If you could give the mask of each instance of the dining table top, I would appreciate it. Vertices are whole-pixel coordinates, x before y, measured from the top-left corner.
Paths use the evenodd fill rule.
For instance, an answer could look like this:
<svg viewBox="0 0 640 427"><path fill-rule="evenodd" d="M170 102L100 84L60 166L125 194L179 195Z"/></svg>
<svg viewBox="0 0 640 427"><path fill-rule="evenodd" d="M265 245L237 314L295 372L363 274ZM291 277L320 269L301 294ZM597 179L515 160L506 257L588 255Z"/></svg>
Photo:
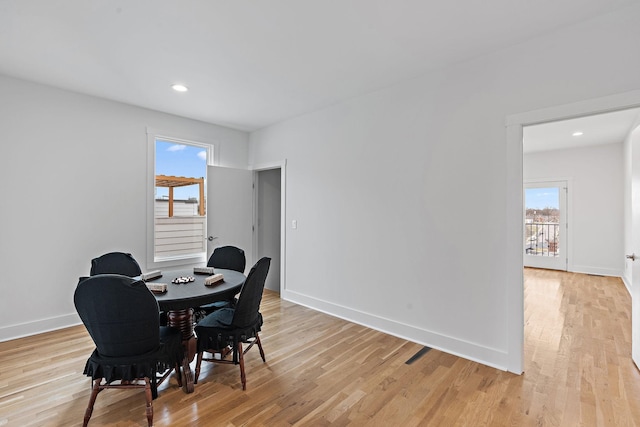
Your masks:
<svg viewBox="0 0 640 427"><path fill-rule="evenodd" d="M205 279L211 275L207 274L195 274L193 268L181 268L171 270L161 271L162 276L146 281L149 283L166 283L167 292L161 293L154 293L160 309L164 311L175 310L180 310L197 307L215 302L231 300L236 294L240 292L246 278L244 274L233 270L214 268L214 274L222 274L223 280L210 286L205 286ZM182 277L192 278L194 280L186 283L176 284L172 283L173 280Z"/></svg>

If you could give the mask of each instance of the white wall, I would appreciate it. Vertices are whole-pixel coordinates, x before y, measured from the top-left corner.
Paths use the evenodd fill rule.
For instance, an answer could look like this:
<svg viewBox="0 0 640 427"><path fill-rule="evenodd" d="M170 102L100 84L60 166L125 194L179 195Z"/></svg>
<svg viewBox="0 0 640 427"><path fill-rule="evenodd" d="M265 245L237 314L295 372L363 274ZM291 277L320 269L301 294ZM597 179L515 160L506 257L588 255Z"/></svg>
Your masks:
<svg viewBox="0 0 640 427"><path fill-rule="evenodd" d="M523 161L523 176L525 181L532 180L569 178L571 182L570 206L568 210L568 220L570 228L569 243L569 271L621 277L624 269L624 226L623 222L624 214L623 188L624 184L622 143L617 143L581 148L530 153L525 155Z"/></svg>
<svg viewBox="0 0 640 427"><path fill-rule="evenodd" d="M73 302L73 293L79 276L88 275L91 258L112 250L130 251L145 269L146 264L147 176L147 127L218 144L219 164L247 168L248 134L204 123L0 76L0 132L2 152L0 159L1 206L0 269L2 276L0 283L0 340L65 326L78 321ZM18 204L28 209L7 209Z"/></svg>
<svg viewBox="0 0 640 427"><path fill-rule="evenodd" d="M518 150L507 149L505 119L509 115L638 89L640 64L640 7L636 6L496 53L459 64L274 125L251 134L250 165L287 159L287 225L297 219L298 229L287 228L286 240L286 287L282 297L490 365L505 368L519 357L512 343L507 290L522 283L507 282L507 259L512 259L505 247L507 240L507 208L515 203L507 197L509 165L523 160Z"/></svg>

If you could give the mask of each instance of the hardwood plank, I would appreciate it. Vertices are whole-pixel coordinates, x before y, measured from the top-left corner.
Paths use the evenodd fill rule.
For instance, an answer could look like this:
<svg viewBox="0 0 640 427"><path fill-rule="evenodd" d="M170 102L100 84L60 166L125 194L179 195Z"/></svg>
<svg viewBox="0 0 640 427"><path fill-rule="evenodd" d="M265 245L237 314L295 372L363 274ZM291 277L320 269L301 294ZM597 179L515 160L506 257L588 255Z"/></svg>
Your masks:
<svg viewBox="0 0 640 427"><path fill-rule="evenodd" d="M268 362L263 363L256 349L246 354L247 390L242 392L238 367L205 363L194 393L187 395L178 387L174 378L161 386L159 398L154 401L155 426L337 426L358 425L449 426L488 425L493 426L640 425L640 373L631 360L631 301L620 279L525 268L525 374L517 376L432 349L411 364L405 364L422 346L280 300L277 295L266 290L261 309L265 322L261 336ZM84 328L80 326L0 343L0 426L81 426L91 384L81 371L94 346ZM143 394L136 390L104 390L97 399L90 425L146 426Z"/></svg>

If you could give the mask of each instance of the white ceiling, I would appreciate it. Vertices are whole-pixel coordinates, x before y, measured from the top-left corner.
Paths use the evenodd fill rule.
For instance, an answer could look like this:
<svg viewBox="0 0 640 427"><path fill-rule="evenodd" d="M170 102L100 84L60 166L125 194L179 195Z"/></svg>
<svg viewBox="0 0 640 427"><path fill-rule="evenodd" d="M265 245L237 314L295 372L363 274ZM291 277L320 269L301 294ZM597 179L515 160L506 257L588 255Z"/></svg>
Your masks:
<svg viewBox="0 0 640 427"><path fill-rule="evenodd" d="M492 0L488 1L414 0L121 0L103 1L69 0L0 0L0 73L62 88L244 130L252 130L420 75L430 70L482 55L633 4L639 0ZM191 89L182 94L171 91L170 84L180 81Z"/></svg>
<svg viewBox="0 0 640 427"><path fill-rule="evenodd" d="M640 109L636 108L589 116L523 127L524 153L543 151L574 148L582 146L588 146L617 143L623 142L640 116ZM573 136L574 132L582 132L581 136Z"/></svg>

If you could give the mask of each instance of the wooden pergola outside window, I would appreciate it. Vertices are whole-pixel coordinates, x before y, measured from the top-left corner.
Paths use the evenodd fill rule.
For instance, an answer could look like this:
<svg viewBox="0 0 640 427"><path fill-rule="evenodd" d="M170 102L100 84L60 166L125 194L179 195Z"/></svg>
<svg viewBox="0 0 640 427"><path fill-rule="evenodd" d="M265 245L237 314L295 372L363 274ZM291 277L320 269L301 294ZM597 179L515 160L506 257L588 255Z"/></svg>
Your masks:
<svg viewBox="0 0 640 427"><path fill-rule="evenodd" d="M174 201L173 188L199 184L199 215L204 217L205 213L203 199L204 201L204 178L193 178L172 176L160 175L156 175L155 182L156 187L163 187L168 188L169 197L168 216L173 218L173 207Z"/></svg>

